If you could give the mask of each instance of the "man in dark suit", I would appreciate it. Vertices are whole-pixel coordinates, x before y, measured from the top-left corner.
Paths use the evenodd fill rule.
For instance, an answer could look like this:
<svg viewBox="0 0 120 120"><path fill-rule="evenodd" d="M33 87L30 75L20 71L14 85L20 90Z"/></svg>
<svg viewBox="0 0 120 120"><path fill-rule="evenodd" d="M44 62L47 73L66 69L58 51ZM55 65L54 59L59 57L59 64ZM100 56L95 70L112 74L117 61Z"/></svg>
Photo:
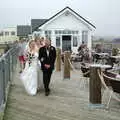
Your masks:
<svg viewBox="0 0 120 120"><path fill-rule="evenodd" d="M45 40L45 46L41 48L40 47L39 54L39 59L41 63L41 68L43 72L43 80L45 91L45 95L48 96L50 92L49 86L52 73L53 69L54 69L54 65L56 57L56 51L55 47L51 46L50 40Z"/></svg>

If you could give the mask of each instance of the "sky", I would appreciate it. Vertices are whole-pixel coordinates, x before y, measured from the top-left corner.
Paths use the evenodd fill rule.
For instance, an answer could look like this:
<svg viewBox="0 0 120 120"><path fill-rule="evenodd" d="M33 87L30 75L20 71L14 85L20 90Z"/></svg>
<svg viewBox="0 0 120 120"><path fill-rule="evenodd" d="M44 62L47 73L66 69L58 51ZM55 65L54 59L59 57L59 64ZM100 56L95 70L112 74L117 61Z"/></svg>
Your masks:
<svg viewBox="0 0 120 120"><path fill-rule="evenodd" d="M89 21L96 26L95 35L98 36L120 36L120 0L0 0L0 29L4 28L5 27L13 27L17 25L29 25L31 19L40 19L49 18L67 6L68 6L78 13L83 17Z"/></svg>

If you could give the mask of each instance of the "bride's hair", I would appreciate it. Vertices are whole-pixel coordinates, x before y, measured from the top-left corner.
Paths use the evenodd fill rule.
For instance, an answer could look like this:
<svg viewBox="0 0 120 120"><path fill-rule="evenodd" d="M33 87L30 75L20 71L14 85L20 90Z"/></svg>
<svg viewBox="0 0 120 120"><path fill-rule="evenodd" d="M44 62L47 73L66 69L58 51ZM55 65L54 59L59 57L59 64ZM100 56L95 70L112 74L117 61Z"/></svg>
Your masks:
<svg viewBox="0 0 120 120"><path fill-rule="evenodd" d="M26 46L25 51L30 51L30 44L35 41L33 40L29 40Z"/></svg>
<svg viewBox="0 0 120 120"><path fill-rule="evenodd" d="M35 42L35 40L30 40L29 43L29 47L30 49L30 44L33 42Z"/></svg>

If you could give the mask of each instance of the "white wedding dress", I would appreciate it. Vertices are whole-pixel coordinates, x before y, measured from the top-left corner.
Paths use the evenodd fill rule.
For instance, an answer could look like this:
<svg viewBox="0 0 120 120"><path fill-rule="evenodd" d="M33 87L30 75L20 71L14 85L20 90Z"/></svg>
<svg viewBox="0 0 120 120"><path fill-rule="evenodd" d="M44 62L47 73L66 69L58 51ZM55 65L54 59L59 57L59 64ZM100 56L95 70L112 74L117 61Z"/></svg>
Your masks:
<svg viewBox="0 0 120 120"><path fill-rule="evenodd" d="M21 74L20 77L28 94L31 95L36 95L37 91L38 84L37 86L38 82L38 53L34 53L34 58L32 58L31 62L29 65L29 61L26 61L25 69L24 70Z"/></svg>

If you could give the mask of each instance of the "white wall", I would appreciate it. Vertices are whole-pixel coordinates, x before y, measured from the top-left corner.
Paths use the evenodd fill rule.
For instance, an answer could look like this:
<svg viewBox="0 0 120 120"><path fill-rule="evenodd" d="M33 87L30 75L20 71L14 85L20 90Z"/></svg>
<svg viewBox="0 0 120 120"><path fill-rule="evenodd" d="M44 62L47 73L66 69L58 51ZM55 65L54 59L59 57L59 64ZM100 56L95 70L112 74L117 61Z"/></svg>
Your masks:
<svg viewBox="0 0 120 120"><path fill-rule="evenodd" d="M18 40L17 33L17 28L15 27L7 27L9 28L5 28L2 30L0 32L3 32L3 36L0 36L0 42L7 42L11 41L12 42ZM9 32L9 35L5 35L5 32ZM11 35L11 32L15 32L15 35Z"/></svg>
<svg viewBox="0 0 120 120"><path fill-rule="evenodd" d="M75 30L79 31L79 36L78 34L79 40L78 38L79 42L78 40L78 46L76 47L72 47L73 52L77 52L78 47L79 47L82 42L82 31L88 31L88 46L90 50L91 48L91 30L92 28L85 23L83 22L79 19L73 14L71 13L67 16L66 17L64 12L63 14L62 14L58 17L56 18L52 21L45 24L38 29L42 29L43 31L48 30L52 30L52 41L51 41L53 46L56 46L56 43L54 31L57 30ZM73 38L71 42L72 42L73 45ZM61 47L62 49L62 46Z"/></svg>
<svg viewBox="0 0 120 120"><path fill-rule="evenodd" d="M8 27L10 28L5 28L2 30L5 36L5 32L9 32L9 36L11 36L11 33L12 31L16 33L14 34L17 35L17 28L15 27Z"/></svg>
<svg viewBox="0 0 120 120"><path fill-rule="evenodd" d="M55 29L53 30L58 29L59 30L60 29L64 29L79 30L89 30L89 29L85 23L81 23L83 22L80 20L72 14L71 13L67 16L65 16L65 13L60 16L56 18L56 19L49 23L45 25L42 29L44 30Z"/></svg>

